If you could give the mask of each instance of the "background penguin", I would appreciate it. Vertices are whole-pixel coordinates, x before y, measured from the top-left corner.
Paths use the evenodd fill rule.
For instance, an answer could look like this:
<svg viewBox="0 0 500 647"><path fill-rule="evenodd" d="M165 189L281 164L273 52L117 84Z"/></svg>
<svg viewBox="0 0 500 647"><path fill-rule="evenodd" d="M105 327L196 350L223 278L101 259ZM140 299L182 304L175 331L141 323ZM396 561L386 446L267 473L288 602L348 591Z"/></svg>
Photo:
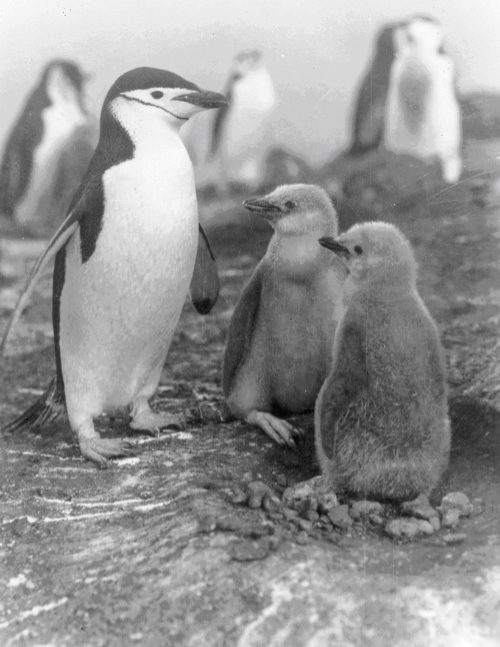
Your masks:
<svg viewBox="0 0 500 647"><path fill-rule="evenodd" d="M425 16L416 16L407 20L387 25L379 34L372 63L361 85L356 102L353 124L353 139L348 153L353 155L364 154L383 145L386 149L395 153L406 153L427 161L438 156L442 165L444 179L449 182L457 182L461 171L461 125L459 104L456 96L453 61L444 51L442 29L438 22Z"/></svg>
<svg viewBox="0 0 500 647"><path fill-rule="evenodd" d="M347 272L340 261L331 263L331 255L316 244L319 236L336 236L338 219L326 191L316 186L299 184L280 187L264 198L244 201L245 208L266 218L275 230L267 251L241 295L233 315L228 333L223 364L222 388L232 413L247 422L259 427L276 442L294 447L292 425L274 416L272 412L299 412L312 409L318 392L331 367L331 350L336 324L339 318L339 292Z"/></svg>
<svg viewBox="0 0 500 647"><path fill-rule="evenodd" d="M72 196L84 176L96 143L95 130L92 126L85 105L84 93L87 77L75 63L63 60L54 60L45 67L39 82L28 98L7 140L0 166L0 212L17 223L38 232L50 227L54 228L62 221Z"/></svg>
<svg viewBox="0 0 500 647"><path fill-rule="evenodd" d="M460 108L455 87L454 63L443 47L443 31L441 25L431 18L416 16L406 25L395 30L396 57L390 73L390 80L386 108L386 126L384 134L384 142L387 149L396 153L408 153L427 162L437 157L441 163L443 177L446 182L453 183L459 179L462 170L461 147L461 121Z"/></svg>
<svg viewBox="0 0 500 647"><path fill-rule="evenodd" d="M386 26L380 31L377 37L373 58L370 67L361 84L356 101L353 123L353 137L349 152L352 155L360 155L378 147L382 141L384 126L385 110L389 86L391 69L396 55L394 40L394 31L403 23L394 23Z"/></svg>
<svg viewBox="0 0 500 647"><path fill-rule="evenodd" d="M265 155L270 145L270 129L269 118L274 108L276 101L274 86L270 75L262 59L262 54L256 50L248 50L242 52L235 57L227 84L224 91L229 100L229 104L217 112L212 124L209 156L217 161L222 184L226 185L230 182L237 182L249 187L257 187L261 181Z"/></svg>
<svg viewBox="0 0 500 647"><path fill-rule="evenodd" d="M27 425L38 425L58 414L65 403L71 427L77 435L82 455L101 464L108 458L126 453L129 445L121 440L102 440L94 429L93 417L130 405L132 429L150 431L179 422L175 416L152 413L148 401L156 390L167 353L190 285L199 244L207 239L200 235L192 164L179 136L179 127L197 111L223 106L227 100L220 94L203 90L173 73L151 68L138 68L119 77L106 96L101 115L100 139L84 180L74 197L68 216L55 235L34 268L21 302L51 257L56 253L53 288L53 319L57 374L48 389L29 410L5 429L11 431Z"/></svg>
<svg viewBox="0 0 500 647"><path fill-rule="evenodd" d="M338 239L324 238L319 242L343 259L350 273L343 286L344 315L337 329L333 350L333 367L319 394L315 410L315 428L316 450L323 474L335 489L371 498L404 500L432 490L448 463L450 439L444 360L437 329L416 288L416 264L409 243L394 226L384 223L365 223L353 227Z"/></svg>

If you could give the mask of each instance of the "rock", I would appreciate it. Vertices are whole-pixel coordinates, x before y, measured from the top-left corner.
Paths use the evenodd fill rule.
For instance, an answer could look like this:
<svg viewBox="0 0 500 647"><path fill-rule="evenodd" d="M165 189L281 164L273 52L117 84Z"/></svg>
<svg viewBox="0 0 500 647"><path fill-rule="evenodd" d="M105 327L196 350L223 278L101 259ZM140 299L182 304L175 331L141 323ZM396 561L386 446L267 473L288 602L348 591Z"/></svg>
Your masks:
<svg viewBox="0 0 500 647"><path fill-rule="evenodd" d="M316 511L312 510L308 510L302 517L304 519L311 522L312 523L316 522L319 520L320 516Z"/></svg>
<svg viewBox="0 0 500 647"><path fill-rule="evenodd" d="M441 528L441 522L438 516L434 517L429 518L429 522L433 528L435 532L438 532Z"/></svg>
<svg viewBox="0 0 500 647"><path fill-rule="evenodd" d="M306 532L310 532L312 529L312 524L311 522L301 518L297 518L297 524L301 530L305 531Z"/></svg>
<svg viewBox="0 0 500 647"><path fill-rule="evenodd" d="M306 545L310 543L310 539L307 532L303 531L302 531L298 533L297 534L295 538L296 543L300 545Z"/></svg>
<svg viewBox="0 0 500 647"><path fill-rule="evenodd" d="M468 537L465 533L449 533L447 534L442 536L442 540L447 544L445 545L451 545L461 543Z"/></svg>
<svg viewBox="0 0 500 647"><path fill-rule="evenodd" d="M348 505L339 505L328 512L328 517L334 526L344 530L350 528L354 522L348 513Z"/></svg>
<svg viewBox="0 0 500 647"><path fill-rule="evenodd" d="M331 491L331 492L318 493L318 504L317 509L320 514L327 514L334 508L338 505L338 500L335 492Z"/></svg>
<svg viewBox="0 0 500 647"><path fill-rule="evenodd" d="M458 510L460 517L464 516L468 516L473 512L474 508L468 497L464 493L458 492L452 492L444 496L438 509L443 517L447 510Z"/></svg>
<svg viewBox="0 0 500 647"><path fill-rule="evenodd" d="M281 502L279 498L276 494L272 492L265 492L262 502L262 508L268 512L278 512L281 508Z"/></svg>
<svg viewBox="0 0 500 647"><path fill-rule="evenodd" d="M246 493L242 490L240 488L236 488L233 492L231 496L231 501L236 505L241 505L246 503L247 501L247 493Z"/></svg>
<svg viewBox="0 0 500 647"><path fill-rule="evenodd" d="M373 513L368 515L370 522L377 526L381 526L384 524L384 520L382 516Z"/></svg>
<svg viewBox="0 0 500 647"><path fill-rule="evenodd" d="M386 533L395 538L413 538L421 534L425 534L429 535L433 534L434 530L431 524L427 520L412 518L398 518L390 521L386 524L385 529Z"/></svg>
<svg viewBox="0 0 500 647"><path fill-rule="evenodd" d="M288 484L288 479L286 475L281 473L276 476L276 485L282 488L286 488Z"/></svg>
<svg viewBox="0 0 500 647"><path fill-rule="evenodd" d="M249 507L255 509L262 507L264 498L267 494L269 500L279 504L279 499L275 493L273 492L271 488L261 481L252 481L247 486L247 502Z"/></svg>
<svg viewBox="0 0 500 647"><path fill-rule="evenodd" d="M421 493L417 498L411 501L406 501L401 504L401 510L402 514L422 519L430 520L439 517L438 513L431 505L427 496Z"/></svg>
<svg viewBox="0 0 500 647"><path fill-rule="evenodd" d="M203 518L198 521L198 532L203 533L209 533L215 531L216 527L216 520L212 517L208 516Z"/></svg>
<svg viewBox="0 0 500 647"><path fill-rule="evenodd" d="M287 521L290 521L298 517L298 515L297 511L290 508L283 508L283 515Z"/></svg>
<svg viewBox="0 0 500 647"><path fill-rule="evenodd" d="M458 525L460 516L460 511L457 509L449 509L444 512L441 520L441 524L443 528L454 528Z"/></svg>
<svg viewBox="0 0 500 647"><path fill-rule="evenodd" d="M318 502L313 489L307 481L306 483L300 483L293 487L286 488L283 494L282 501L284 505L297 511L303 518L307 518L308 513L311 511L316 511L318 507Z"/></svg>
<svg viewBox="0 0 500 647"><path fill-rule="evenodd" d="M354 501L351 505L349 512L350 516L355 520L357 520L368 517L371 514L378 515L382 515L384 511L383 507L380 503L375 501L362 500L360 501Z"/></svg>

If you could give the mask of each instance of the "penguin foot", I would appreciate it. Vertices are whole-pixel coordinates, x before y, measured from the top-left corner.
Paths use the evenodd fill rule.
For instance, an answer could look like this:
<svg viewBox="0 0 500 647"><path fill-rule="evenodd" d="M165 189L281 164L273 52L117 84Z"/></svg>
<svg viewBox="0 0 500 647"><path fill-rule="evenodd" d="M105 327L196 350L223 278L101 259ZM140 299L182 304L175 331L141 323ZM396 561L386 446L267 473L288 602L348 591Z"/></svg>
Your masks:
<svg viewBox="0 0 500 647"><path fill-rule="evenodd" d="M116 457L132 455L132 443L118 439L103 439L96 435L93 437L83 437L79 438L79 444L81 452L84 457L97 463L102 467L108 467L108 459Z"/></svg>
<svg viewBox="0 0 500 647"><path fill-rule="evenodd" d="M171 427L179 429L183 429L183 420L181 416L163 413L157 414L150 410L143 410L133 415L130 425L131 428L138 431L143 431L151 435L158 435L161 429L167 427Z"/></svg>
<svg viewBox="0 0 500 647"><path fill-rule="evenodd" d="M300 434L292 425L284 420L278 418L267 412L252 410L244 420L248 423L257 426L261 429L275 442L283 446L286 445L291 449L296 450L296 446L292 436Z"/></svg>

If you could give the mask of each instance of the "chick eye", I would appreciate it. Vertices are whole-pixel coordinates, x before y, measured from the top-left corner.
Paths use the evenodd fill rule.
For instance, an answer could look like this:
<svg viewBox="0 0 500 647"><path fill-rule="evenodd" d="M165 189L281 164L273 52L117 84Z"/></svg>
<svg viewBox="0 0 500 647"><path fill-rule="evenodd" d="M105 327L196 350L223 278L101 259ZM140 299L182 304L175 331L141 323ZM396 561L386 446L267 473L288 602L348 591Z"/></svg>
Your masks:
<svg viewBox="0 0 500 647"><path fill-rule="evenodd" d="M361 255L363 252L363 250L361 246L357 245L354 247L354 251L357 255Z"/></svg>
<svg viewBox="0 0 500 647"><path fill-rule="evenodd" d="M163 97L164 95L164 93L160 91L153 91L152 93L151 91L151 96L155 99L159 99Z"/></svg>
<svg viewBox="0 0 500 647"><path fill-rule="evenodd" d="M287 201L285 204L285 206L286 208L291 210L291 209L295 208L296 205L295 202L291 201Z"/></svg>

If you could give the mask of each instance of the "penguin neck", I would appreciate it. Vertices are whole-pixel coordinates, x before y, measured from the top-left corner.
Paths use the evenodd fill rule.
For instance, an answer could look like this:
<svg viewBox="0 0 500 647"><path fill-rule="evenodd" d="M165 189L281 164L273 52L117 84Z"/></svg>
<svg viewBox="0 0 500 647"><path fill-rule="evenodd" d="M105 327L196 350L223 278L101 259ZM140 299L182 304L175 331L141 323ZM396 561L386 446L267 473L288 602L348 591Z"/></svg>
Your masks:
<svg viewBox="0 0 500 647"><path fill-rule="evenodd" d="M268 247L267 256L271 264L288 274L297 276L309 274L311 270L318 268L318 260L322 254L323 250L318 243L318 238L327 234L318 230L316 232L287 234L283 234L279 232L275 233Z"/></svg>
<svg viewBox="0 0 500 647"><path fill-rule="evenodd" d="M136 114L123 114L124 111L116 110L112 112L104 110L102 114L101 121L99 148L106 160L106 166L109 167L131 158L145 156L154 157L165 150L184 146L179 134L179 128L184 122L179 121L179 126L171 124L165 120L159 119L147 119L141 118Z"/></svg>

